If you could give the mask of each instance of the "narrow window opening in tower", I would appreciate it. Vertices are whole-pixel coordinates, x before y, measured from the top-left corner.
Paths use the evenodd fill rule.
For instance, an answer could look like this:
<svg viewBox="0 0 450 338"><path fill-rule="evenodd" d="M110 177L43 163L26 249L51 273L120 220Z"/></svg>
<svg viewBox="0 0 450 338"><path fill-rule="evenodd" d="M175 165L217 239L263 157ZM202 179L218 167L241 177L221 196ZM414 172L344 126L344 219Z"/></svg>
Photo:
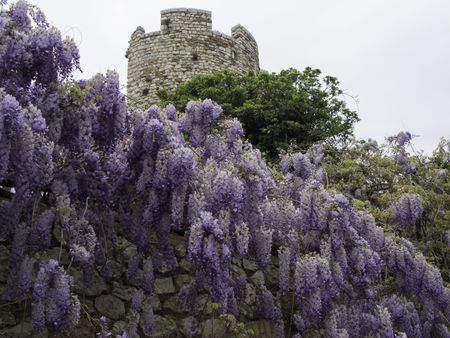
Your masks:
<svg viewBox="0 0 450 338"><path fill-rule="evenodd" d="M169 33L170 25L170 20L168 19L165 19L161 20L161 31L165 33Z"/></svg>
<svg viewBox="0 0 450 338"><path fill-rule="evenodd" d="M193 52L192 55L192 60L194 61L198 61L199 57L198 53L197 52Z"/></svg>

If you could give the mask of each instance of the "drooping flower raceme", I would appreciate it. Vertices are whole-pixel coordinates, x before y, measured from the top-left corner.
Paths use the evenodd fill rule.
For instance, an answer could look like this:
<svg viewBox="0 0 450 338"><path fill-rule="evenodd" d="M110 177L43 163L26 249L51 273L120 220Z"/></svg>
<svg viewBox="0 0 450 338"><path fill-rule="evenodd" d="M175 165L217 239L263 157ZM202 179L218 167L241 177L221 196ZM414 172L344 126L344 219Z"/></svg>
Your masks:
<svg viewBox="0 0 450 338"><path fill-rule="evenodd" d="M44 327L45 323L60 331L66 329L72 328L78 323L80 315L80 303L77 297L72 292L73 281L71 277L67 275L63 268L59 266L58 262L54 260L50 260L45 264L41 265L34 285L32 302L33 306L32 310L33 322L34 327L37 331L41 331Z"/></svg>
<svg viewBox="0 0 450 338"><path fill-rule="evenodd" d="M387 236L367 211L356 211L345 195L325 191L326 172L321 166L324 156L323 147L313 146L305 153L287 154L281 161L281 174L268 167L259 151L243 139L244 131L239 121L226 119L220 106L209 100L189 103L183 113L170 105L163 109L153 106L145 111L127 112L125 96L121 93L117 74L109 72L89 80L70 81L71 71L78 66L78 50L71 39L63 40L58 30L49 27L42 12L20 0L8 9L0 9L0 189L6 188L12 197L0 201L0 235L11 250L4 299L14 301L32 289L32 316L35 330L43 330L46 325L57 331L73 328L79 320L80 303L73 293L73 280L56 260L41 261L55 241L68 250L70 261L82 269L87 286L97 270L106 278L111 277L118 234L123 234L130 243L132 253L128 263L128 278L136 283L139 270L143 272L142 284L132 299L125 336L136 336L141 317L144 331L150 335L155 325L155 317L148 298L154 290L155 272L176 269L177 262L170 238L171 230L185 231L187 254L196 278L191 284L183 286L178 296L180 307L200 316L197 296L206 290L214 301L220 303L222 312L238 316L239 303L251 289L245 277L232 270L232 259L244 257L255 262L261 270L276 260L271 256L278 250L279 282L256 285L257 316L274 322L277 337L285 334L279 298L290 291L294 293L293 331L296 335L337 337L401 335L431 337L447 336L450 296L437 269L427 263L411 243L394 236ZM423 208L419 197L410 194L402 197L394 208L395 222L403 227L412 226L422 215ZM394 137L396 161L408 175L415 172L405 149L412 136L407 132ZM200 331L194 320L188 334L194 336ZM366 147L372 152L378 151L373 143ZM40 263L39 271L33 276L35 263ZM101 334L110 336L106 324ZM445 176L437 171L441 181L445 182Z"/></svg>
<svg viewBox="0 0 450 338"><path fill-rule="evenodd" d="M393 221L398 224L403 228L406 228L410 226L414 226L419 219L422 215L423 211L422 200L420 196L416 194L403 194L393 208L394 210L394 214Z"/></svg>

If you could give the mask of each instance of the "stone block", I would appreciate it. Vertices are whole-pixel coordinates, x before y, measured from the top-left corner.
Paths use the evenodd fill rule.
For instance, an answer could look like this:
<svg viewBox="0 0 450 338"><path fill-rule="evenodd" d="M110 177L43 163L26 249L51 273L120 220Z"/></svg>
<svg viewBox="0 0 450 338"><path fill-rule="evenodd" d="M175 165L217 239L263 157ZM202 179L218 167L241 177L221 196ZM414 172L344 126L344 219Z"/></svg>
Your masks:
<svg viewBox="0 0 450 338"><path fill-rule="evenodd" d="M264 284L265 282L265 277L262 271L260 270L259 270L255 272L250 278L253 284L257 285L260 284Z"/></svg>
<svg viewBox="0 0 450 338"><path fill-rule="evenodd" d="M118 298L112 295L101 295L95 299L95 307L100 313L108 318L115 320L121 319L125 314L125 307L123 302Z"/></svg>
<svg viewBox="0 0 450 338"><path fill-rule="evenodd" d="M181 336L177 328L175 320L169 316L154 315L155 327L153 333L149 337L156 338L176 338ZM143 323L142 318L140 324L143 331Z"/></svg>
<svg viewBox="0 0 450 338"><path fill-rule="evenodd" d="M204 338L224 338L228 337L227 334L227 329L225 321L222 319L212 318L205 320L202 324L202 333L201 337Z"/></svg>
<svg viewBox="0 0 450 338"><path fill-rule="evenodd" d="M79 270L72 267L69 271L69 274L74 277L74 291L79 294L83 295L84 294L88 296L97 296L104 292L108 290L108 288L102 277L95 271L94 272L92 278L92 284L88 287L84 285L83 278L83 273Z"/></svg>
<svg viewBox="0 0 450 338"><path fill-rule="evenodd" d="M244 257L243 262L243 266L245 270L252 271L256 271L258 269L258 265L255 261L246 259Z"/></svg>
<svg viewBox="0 0 450 338"><path fill-rule="evenodd" d="M158 294L167 294L174 293L176 292L173 281L172 277L167 277L163 278L156 278L155 281L155 292Z"/></svg>

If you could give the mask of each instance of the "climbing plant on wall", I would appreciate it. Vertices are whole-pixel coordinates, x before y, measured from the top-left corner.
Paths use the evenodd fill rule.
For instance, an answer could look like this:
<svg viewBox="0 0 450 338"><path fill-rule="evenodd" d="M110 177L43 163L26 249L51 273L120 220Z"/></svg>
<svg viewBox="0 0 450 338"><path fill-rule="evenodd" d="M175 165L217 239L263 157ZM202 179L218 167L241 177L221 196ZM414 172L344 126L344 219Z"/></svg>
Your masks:
<svg viewBox="0 0 450 338"><path fill-rule="evenodd" d="M357 208L342 193L326 190L326 173L322 166L324 151L319 145L311 146L307 152L291 152L281 159L279 170L270 169L257 148L244 139L245 131L240 121L225 115L222 107L210 100L189 102L181 112L171 104L162 109L154 106L143 112L129 112L114 71L78 82L71 78L72 71L78 67L78 51L72 40L62 39L57 29L49 27L42 12L22 0L7 7L4 0L0 15L0 188L3 197L0 203L0 236L10 255L2 299L13 304L31 299L31 313L34 331L71 332L79 323L83 308L71 272L73 266L82 271L84 287L93 286L93 277L99 275L108 283L116 276L134 281L138 287L128 308L128 322L121 337L136 337L139 333L151 334L155 326L153 307L149 299L155 291L155 273L174 270L178 264L171 238L172 231L185 236L186 253L194 279L183 285L178 295L178 306L191 309L199 296L206 293L224 316L240 318L238 301L245 296L247 279L232 272L232 260L246 257L262 270L269 264L274 253L278 255L278 287L269 287L262 278L256 282L256 317L272 321L277 335L345 337L365 336L390 337L399 336L448 337L450 295L437 268L430 264L412 243L399 234L385 233L367 209ZM400 227L408 227L423 217L423 200L410 192L392 204ZM119 239L123 236L130 243L126 272L114 265ZM291 312L283 312L279 300L289 293L294 300ZM110 337L107 319L101 317L98 336ZM408 158L399 147L399 163L407 170ZM318 74L312 70L309 76L313 80ZM57 257L48 257L56 249ZM192 337L199 333L194 327Z"/></svg>

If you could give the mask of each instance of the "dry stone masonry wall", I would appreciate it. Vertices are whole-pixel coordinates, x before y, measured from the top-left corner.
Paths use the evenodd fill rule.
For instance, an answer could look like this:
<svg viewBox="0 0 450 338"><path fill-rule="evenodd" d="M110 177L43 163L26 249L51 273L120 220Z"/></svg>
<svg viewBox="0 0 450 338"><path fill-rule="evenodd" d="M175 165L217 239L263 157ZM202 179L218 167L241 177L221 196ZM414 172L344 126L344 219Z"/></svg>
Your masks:
<svg viewBox="0 0 450 338"><path fill-rule="evenodd" d="M244 277L246 281L246 296L238 303L239 311L238 321L245 325L242 330L235 332L229 322L220 315L219 310L211 300L206 290L201 290L193 309L189 310L179 306L176 300L181 288L195 279L195 275L186 255L185 240L183 236L173 233L170 238L177 258L176 270L170 270L163 266L155 272L155 288L149 299L154 312L155 330L150 336L144 334L141 319L138 337L167 338L195 337L202 338L275 338L273 323L258 316L255 309L256 284L263 282L274 292L278 284L278 257L272 257L272 262L264 269L259 268L256 262L248 259L235 257L232 264L232 278ZM25 297L20 301L0 306L0 338L85 338L96 337L96 333L100 331L99 320L101 316L107 317L114 337L123 333L128 324L128 314L134 292L142 286L143 270L139 269L135 278L131 280L126 276L128 263L135 251L135 246L119 235L113 253L111 264L113 274L109 280L105 280L95 270L92 285L88 287L84 284L81 270L70 263L70 258L64 247L56 247L33 259L58 259L68 272L74 279L74 289L81 303L82 310L80 322L76 328L66 332L60 333L44 330L40 335L33 332L29 302ZM8 262L11 254L7 246L0 242L0 293L5 292ZM292 293L279 298L286 319L292 312ZM192 335L193 327L196 333Z"/></svg>
<svg viewBox="0 0 450 338"><path fill-rule="evenodd" d="M258 46L254 38L242 25L236 25L231 30L231 36L212 30L211 12L197 9L176 8L161 11L161 31L145 33L143 27L137 27L132 35L126 55L128 59L128 82L127 89L129 106L144 109L152 103L157 103L157 91L161 89L172 90L195 74L204 74L217 71L228 70L241 74L251 71L259 72Z"/></svg>

